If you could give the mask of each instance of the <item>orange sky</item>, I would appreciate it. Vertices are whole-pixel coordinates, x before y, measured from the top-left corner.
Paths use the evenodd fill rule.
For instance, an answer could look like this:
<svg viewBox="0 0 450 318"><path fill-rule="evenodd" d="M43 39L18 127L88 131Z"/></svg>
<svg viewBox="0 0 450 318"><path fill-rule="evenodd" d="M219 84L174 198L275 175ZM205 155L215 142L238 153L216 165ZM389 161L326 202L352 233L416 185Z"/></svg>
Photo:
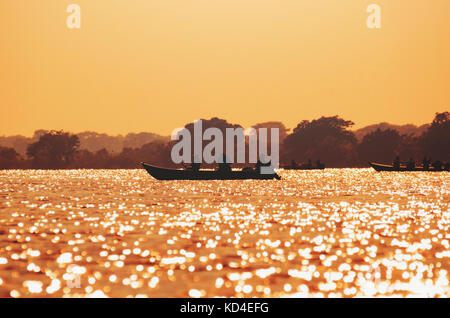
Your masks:
<svg viewBox="0 0 450 318"><path fill-rule="evenodd" d="M0 135L22 134L31 135L35 129L63 129L75 132L91 130L113 134L146 131L168 135L175 128L195 119L217 116L245 126L264 121L279 120L292 129L300 120L338 114L354 121L358 127L383 121L399 124L409 123L420 124L431 121L436 111L450 110L450 0L260 0L42 0L1 0L0 5ZM382 29L372 31L366 27L366 8L371 2L382 5ZM82 30L71 30L66 27L66 6L71 3L80 4L82 11Z"/></svg>

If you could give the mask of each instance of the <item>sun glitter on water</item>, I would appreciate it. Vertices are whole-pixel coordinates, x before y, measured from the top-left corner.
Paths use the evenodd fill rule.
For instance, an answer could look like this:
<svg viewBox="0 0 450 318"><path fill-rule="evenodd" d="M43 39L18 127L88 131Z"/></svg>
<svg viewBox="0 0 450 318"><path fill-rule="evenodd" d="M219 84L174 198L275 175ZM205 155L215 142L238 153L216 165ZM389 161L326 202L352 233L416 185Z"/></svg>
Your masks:
<svg viewBox="0 0 450 318"><path fill-rule="evenodd" d="M158 182L141 170L0 171L0 297L6 297L331 297L380 296L450 296L449 282L450 232L450 192L449 173L376 173L368 169L327 169L323 171L281 171L282 181L184 181Z"/></svg>

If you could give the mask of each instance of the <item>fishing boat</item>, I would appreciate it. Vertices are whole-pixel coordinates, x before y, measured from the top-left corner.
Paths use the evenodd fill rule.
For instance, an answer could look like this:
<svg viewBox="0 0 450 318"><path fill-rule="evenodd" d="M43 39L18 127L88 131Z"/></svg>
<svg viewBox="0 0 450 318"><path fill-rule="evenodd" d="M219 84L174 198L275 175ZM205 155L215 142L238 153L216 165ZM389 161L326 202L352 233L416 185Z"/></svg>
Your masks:
<svg viewBox="0 0 450 318"><path fill-rule="evenodd" d="M412 169L404 165L400 165L400 167L399 168L392 166L394 165L389 165L374 163L369 162L370 166L376 170L377 171L391 171L395 172L395 171L399 172L408 171L424 171L431 172L448 171L448 168L447 170L441 169L437 169L432 167L425 169L422 167L417 167L417 166Z"/></svg>
<svg viewBox="0 0 450 318"><path fill-rule="evenodd" d="M234 170L228 172L224 172L211 170L200 170L196 171L185 169L171 169L154 166L144 163L140 163L146 171L157 180L244 180L248 179L261 180L281 179L276 173L272 174L262 174L257 171L252 169Z"/></svg>

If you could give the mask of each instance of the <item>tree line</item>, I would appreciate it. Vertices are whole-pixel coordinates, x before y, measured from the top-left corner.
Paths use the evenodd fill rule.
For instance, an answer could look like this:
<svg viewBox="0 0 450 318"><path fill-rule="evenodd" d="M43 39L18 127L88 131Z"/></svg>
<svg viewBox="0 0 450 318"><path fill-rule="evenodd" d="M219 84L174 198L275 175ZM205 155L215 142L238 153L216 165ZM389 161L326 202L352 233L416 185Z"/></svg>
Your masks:
<svg viewBox="0 0 450 318"><path fill-rule="evenodd" d="M444 162L450 162L450 112L437 113L433 121L420 135L406 134L401 134L398 130L389 128L379 129L366 133L359 141L350 129L355 124L338 116L324 117L309 121L301 121L290 133L281 122L270 122L253 126L257 129L275 127L280 129L280 163L290 163L292 159L299 163L319 159L329 167L365 167L369 161L384 163L390 163L398 155L404 162L412 158L419 162L425 157L431 160L438 160ZM21 155L13 147L0 147L0 169L116 169L139 168L139 162L143 161L157 165L169 167L174 167L171 158L171 151L174 141L163 139L156 139L139 147L126 146L119 152L113 153L104 148L96 151L91 151L87 149L80 149L80 140L77 135L63 131L50 131L41 134L38 140L29 144L26 149L26 155ZM218 118L204 120L206 127L217 127L223 130L229 127L241 127ZM184 127L189 129L193 126L191 122Z"/></svg>

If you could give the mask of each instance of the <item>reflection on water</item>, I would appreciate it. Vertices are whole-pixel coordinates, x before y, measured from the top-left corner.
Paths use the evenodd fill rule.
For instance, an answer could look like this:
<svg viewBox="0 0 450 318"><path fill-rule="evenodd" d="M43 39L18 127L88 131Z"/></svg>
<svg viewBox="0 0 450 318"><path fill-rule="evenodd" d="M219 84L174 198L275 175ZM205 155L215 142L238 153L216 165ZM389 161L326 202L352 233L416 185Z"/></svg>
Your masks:
<svg viewBox="0 0 450 318"><path fill-rule="evenodd" d="M224 296L250 297L310 296L317 297L390 296L450 296L449 282L450 232L450 173L377 173L367 169L327 169L323 171L281 171L282 181L186 181L158 182L141 170L0 171L0 297L62 296L155 297L204 297Z"/></svg>

